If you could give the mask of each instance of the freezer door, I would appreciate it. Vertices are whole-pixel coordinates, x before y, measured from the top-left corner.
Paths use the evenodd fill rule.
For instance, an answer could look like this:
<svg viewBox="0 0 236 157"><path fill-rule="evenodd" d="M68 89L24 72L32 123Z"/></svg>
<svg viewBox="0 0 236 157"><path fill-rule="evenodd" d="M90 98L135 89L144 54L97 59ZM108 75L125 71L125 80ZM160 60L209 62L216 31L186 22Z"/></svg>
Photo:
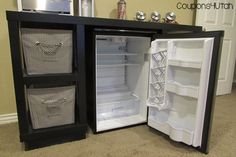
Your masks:
<svg viewBox="0 0 236 157"><path fill-rule="evenodd" d="M221 39L223 35L223 31L219 31L215 32L206 32L191 34L173 34L160 37L153 41L151 45L149 81L149 89L147 103L149 107L148 121L148 125L153 128L168 135L173 140L187 144L197 148L204 153L208 153L208 139L209 139L215 94L217 82L220 57Z"/></svg>

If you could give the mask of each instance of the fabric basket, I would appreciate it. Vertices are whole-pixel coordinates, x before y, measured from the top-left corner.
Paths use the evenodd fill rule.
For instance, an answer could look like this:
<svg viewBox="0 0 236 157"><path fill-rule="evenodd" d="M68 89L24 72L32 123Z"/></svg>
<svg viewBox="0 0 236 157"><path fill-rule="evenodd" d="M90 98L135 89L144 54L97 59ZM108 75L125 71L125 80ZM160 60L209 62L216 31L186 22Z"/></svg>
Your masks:
<svg viewBox="0 0 236 157"><path fill-rule="evenodd" d="M47 128L50 127L74 123L74 117L75 95L75 86L67 86L67 87L45 88L38 88L28 89L27 91L28 101L31 118L33 129Z"/></svg>
<svg viewBox="0 0 236 157"><path fill-rule="evenodd" d="M22 28L21 31L22 37L22 41L25 63L27 72L29 75L38 74L43 74L64 73L72 73L72 30L68 30L46 29L40 29Z"/></svg>

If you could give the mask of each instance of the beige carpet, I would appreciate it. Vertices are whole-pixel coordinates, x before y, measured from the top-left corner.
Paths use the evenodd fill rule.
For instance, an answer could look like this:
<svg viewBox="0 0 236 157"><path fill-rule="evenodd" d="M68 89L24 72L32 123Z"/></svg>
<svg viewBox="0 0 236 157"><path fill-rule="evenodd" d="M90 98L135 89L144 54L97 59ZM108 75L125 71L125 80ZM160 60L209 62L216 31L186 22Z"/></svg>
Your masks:
<svg viewBox="0 0 236 157"><path fill-rule="evenodd" d="M205 157L205 155L200 153L194 149L180 143L174 142L168 139L167 137L160 134L153 130L151 130L145 125L119 130L96 135L89 133L87 139L43 148L25 152L22 146L19 142L18 135L18 127L16 122L12 124L4 125L0 125L0 157L66 157L132 157L130 156L140 157L196 157L200 156ZM210 147L210 153L206 156L213 157L236 157L236 91L235 89L231 95L217 97L214 118Z"/></svg>

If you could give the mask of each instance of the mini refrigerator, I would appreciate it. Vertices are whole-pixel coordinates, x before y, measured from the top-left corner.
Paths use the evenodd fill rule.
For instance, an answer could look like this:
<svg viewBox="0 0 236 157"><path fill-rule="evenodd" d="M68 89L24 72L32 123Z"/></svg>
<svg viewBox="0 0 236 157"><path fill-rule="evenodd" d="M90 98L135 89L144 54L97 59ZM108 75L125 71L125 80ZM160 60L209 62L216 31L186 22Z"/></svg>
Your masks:
<svg viewBox="0 0 236 157"><path fill-rule="evenodd" d="M181 142L194 147L203 152L207 152L208 139L210 134L211 121L213 110L220 54L221 42L223 32L219 31L211 32L185 33L176 33L159 35L152 32L139 31L113 30L102 30L98 29L93 31L93 39L92 43L94 48L89 57L87 75L92 81L88 83L88 93L90 93L87 99L88 103L88 121L94 133L98 133L128 126L140 124L146 124L152 128L167 135L174 141Z"/></svg>

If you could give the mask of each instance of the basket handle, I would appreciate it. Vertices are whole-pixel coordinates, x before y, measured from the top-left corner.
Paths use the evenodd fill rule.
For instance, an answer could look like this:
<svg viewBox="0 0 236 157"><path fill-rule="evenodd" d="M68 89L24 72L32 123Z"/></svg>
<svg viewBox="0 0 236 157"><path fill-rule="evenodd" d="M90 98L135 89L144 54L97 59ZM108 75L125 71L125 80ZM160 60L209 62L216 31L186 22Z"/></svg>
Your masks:
<svg viewBox="0 0 236 157"><path fill-rule="evenodd" d="M38 41L37 42L36 40L35 45L40 48L43 53L48 56L52 56L57 54L56 53L58 52L58 49L62 47L63 43L61 42L60 42L57 44L50 44L42 43Z"/></svg>
<svg viewBox="0 0 236 157"><path fill-rule="evenodd" d="M42 99L41 103L44 104L52 106L56 104L57 103L61 103L62 104L66 102L68 100L65 98L61 98L63 99L54 99L48 100Z"/></svg>
<svg viewBox="0 0 236 157"><path fill-rule="evenodd" d="M42 99L41 103L45 105L46 105L47 115L49 117L53 117L62 115L61 114L61 105L62 105L68 100L65 98L61 98L63 99L52 99L50 100Z"/></svg>

